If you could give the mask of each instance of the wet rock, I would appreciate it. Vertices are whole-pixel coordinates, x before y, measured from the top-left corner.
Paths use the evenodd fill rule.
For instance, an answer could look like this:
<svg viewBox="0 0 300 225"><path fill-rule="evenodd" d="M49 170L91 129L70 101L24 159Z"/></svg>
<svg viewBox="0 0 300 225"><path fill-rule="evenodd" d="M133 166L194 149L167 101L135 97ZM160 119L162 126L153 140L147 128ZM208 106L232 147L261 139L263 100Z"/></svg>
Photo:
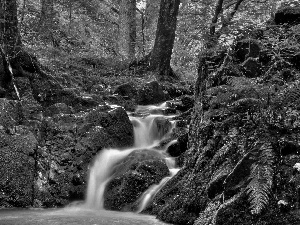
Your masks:
<svg viewBox="0 0 300 225"><path fill-rule="evenodd" d="M116 107L108 110L104 110L103 106L100 106L88 113L85 120L86 125L91 125L96 128L93 130L100 133L107 132L107 139L111 139L110 140L111 145L104 144L102 147L110 147L121 148L128 147L132 146L134 142L133 133L133 127L125 110L121 107ZM95 134L94 131L90 133Z"/></svg>
<svg viewBox="0 0 300 225"><path fill-rule="evenodd" d="M154 184L158 184L162 178L169 175L169 171L164 160L159 153L149 150L138 150L133 152L129 155L119 164L115 168L115 173L113 178L107 185L104 196L104 208L112 210L136 210L135 206L138 204L134 204L141 196L146 189Z"/></svg>
<svg viewBox="0 0 300 225"><path fill-rule="evenodd" d="M255 58L259 57L260 51L260 46L258 41L254 39L245 39L238 41L235 47L235 54L238 60L239 60L242 62L243 62L248 58L250 57Z"/></svg>
<svg viewBox="0 0 300 225"><path fill-rule="evenodd" d="M135 103L134 99L132 99L115 94L113 95L108 95L103 97L104 102L111 105L118 105L124 107L125 110L130 111L134 111L136 107L136 103Z"/></svg>
<svg viewBox="0 0 300 225"><path fill-rule="evenodd" d="M33 193L34 191L33 186L35 174L35 162L33 157L37 146L37 141L34 135L24 126L15 126L15 134L8 134L1 130L0 131L0 178L0 207L5 207L9 206L14 207L26 207L33 204Z"/></svg>
<svg viewBox="0 0 300 225"><path fill-rule="evenodd" d="M137 104L144 105L155 104L160 103L166 100L166 97L164 92L160 84L156 81L152 81L145 84L139 89L138 88L137 100L136 98Z"/></svg>
<svg viewBox="0 0 300 225"><path fill-rule="evenodd" d="M295 25L300 23L300 8L299 6L297 7L288 6L280 8L275 14L275 16L274 20L277 25L287 24L290 25Z"/></svg>
<svg viewBox="0 0 300 225"><path fill-rule="evenodd" d="M152 130L153 130L152 134L153 138L154 139L158 140L164 137L170 130L172 126L171 122L167 119L163 117L156 117L153 121L152 126Z"/></svg>
<svg viewBox="0 0 300 225"><path fill-rule="evenodd" d="M244 61L241 65L244 71L245 76L248 77L252 78L260 76L261 72L261 67L260 63L254 58L250 57Z"/></svg>
<svg viewBox="0 0 300 225"><path fill-rule="evenodd" d="M187 150L188 136L188 134L187 133L180 136L179 137L176 142L168 147L167 152L170 156L174 157L178 157L179 156Z"/></svg>

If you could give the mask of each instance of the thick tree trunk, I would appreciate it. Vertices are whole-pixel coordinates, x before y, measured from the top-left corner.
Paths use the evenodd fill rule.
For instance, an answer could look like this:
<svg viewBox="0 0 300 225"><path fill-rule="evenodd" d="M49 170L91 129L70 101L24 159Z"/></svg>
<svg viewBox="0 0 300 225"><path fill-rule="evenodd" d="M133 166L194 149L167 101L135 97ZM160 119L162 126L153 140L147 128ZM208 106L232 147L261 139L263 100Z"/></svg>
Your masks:
<svg viewBox="0 0 300 225"><path fill-rule="evenodd" d="M135 56L136 34L136 0L122 0L120 5L119 22L119 50L120 54L131 61L134 60Z"/></svg>
<svg viewBox="0 0 300 225"><path fill-rule="evenodd" d="M171 68L170 63L175 37L177 18L179 8L180 0L161 0L159 17L157 26L156 37L154 47L152 51L150 61L150 65L149 69L156 72L159 80L167 80L171 77L175 76Z"/></svg>
<svg viewBox="0 0 300 225"><path fill-rule="evenodd" d="M16 0L0 0L0 40L0 44L4 45L5 51L8 55L10 57L14 57L17 52L19 51L22 46L20 35L18 28L17 9L17 4Z"/></svg>
<svg viewBox="0 0 300 225"><path fill-rule="evenodd" d="M38 73L41 77L54 80L52 76L47 74L41 70L41 66L36 58L28 53L23 49L21 38L18 27L17 10L17 0L0 0L0 45L3 46L0 57L0 86L6 90L13 82L13 77L16 76L32 78L34 73Z"/></svg>

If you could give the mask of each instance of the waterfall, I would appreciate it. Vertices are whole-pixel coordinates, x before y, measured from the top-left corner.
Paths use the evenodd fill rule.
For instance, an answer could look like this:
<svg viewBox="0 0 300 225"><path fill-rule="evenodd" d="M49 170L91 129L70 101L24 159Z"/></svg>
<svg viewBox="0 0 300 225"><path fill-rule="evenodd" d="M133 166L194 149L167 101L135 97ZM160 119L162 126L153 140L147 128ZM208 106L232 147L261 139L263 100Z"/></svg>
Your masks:
<svg viewBox="0 0 300 225"><path fill-rule="evenodd" d="M148 150L158 146L161 140L163 140L172 130L175 126L175 122L171 122L172 126L168 127L168 131L164 133L159 131L159 129L155 120L160 117L168 117L157 114L153 115L149 115L145 117L139 117L129 116L134 128L134 146L130 148L122 150L114 149L103 149L96 157L90 169L89 177L88 181L87 194L84 206L91 209L103 209L104 205L104 193L107 183L111 180L114 166L127 157L133 151L142 149L144 150ZM162 179L160 183L156 185L152 185L141 197L138 212L142 211L149 203L152 198L171 177L175 175L178 170L175 167L175 162L173 158L170 157L165 159L171 175ZM139 113L154 110L152 109L158 110L165 107L165 103L159 106L138 107L137 112ZM162 152L165 152L168 146L174 142L171 142L165 146Z"/></svg>

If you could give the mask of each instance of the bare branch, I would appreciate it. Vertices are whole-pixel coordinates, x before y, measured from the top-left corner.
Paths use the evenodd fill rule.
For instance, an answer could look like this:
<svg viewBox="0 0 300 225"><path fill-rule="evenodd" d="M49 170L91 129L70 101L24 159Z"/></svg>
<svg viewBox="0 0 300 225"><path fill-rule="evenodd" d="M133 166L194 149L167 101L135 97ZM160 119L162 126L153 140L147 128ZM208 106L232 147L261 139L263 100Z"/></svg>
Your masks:
<svg viewBox="0 0 300 225"><path fill-rule="evenodd" d="M215 13L211 23L210 31L210 35L214 35L215 34L215 30L216 24L218 20L218 17L222 10L223 2L223 0L218 0L217 4L215 8Z"/></svg>

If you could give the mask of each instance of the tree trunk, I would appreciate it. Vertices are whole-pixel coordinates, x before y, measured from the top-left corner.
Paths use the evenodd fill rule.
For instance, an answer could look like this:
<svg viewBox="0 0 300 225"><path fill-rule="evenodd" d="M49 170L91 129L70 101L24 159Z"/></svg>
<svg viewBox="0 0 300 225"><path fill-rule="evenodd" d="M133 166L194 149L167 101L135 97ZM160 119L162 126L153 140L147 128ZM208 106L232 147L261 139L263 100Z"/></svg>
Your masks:
<svg viewBox="0 0 300 225"><path fill-rule="evenodd" d="M41 4L42 4L40 15L40 19L39 23L40 25L39 32L41 39L45 40L46 41L51 41L55 45L57 44L54 37L53 36L53 31L55 28L55 22L54 18L55 18L54 4L54 0L42 0Z"/></svg>
<svg viewBox="0 0 300 225"><path fill-rule="evenodd" d="M136 34L136 0L122 0L120 5L119 22L119 50L120 54L131 61L134 60L135 56Z"/></svg>
<svg viewBox="0 0 300 225"><path fill-rule="evenodd" d="M20 33L18 28L17 9L17 0L0 0L0 45L3 46L0 57L0 86L7 90L10 84L13 84L13 77L19 76L22 77L27 77L31 79L33 73L38 73L41 77L54 80L52 76L47 74L41 70L41 67L38 61L35 57L28 53L23 49Z"/></svg>
<svg viewBox="0 0 300 225"><path fill-rule="evenodd" d="M20 34L18 29L17 8L17 4L16 0L0 0L0 40L0 44L4 45L5 50L6 54L10 57L14 57L18 51L22 48L22 44Z"/></svg>
<svg viewBox="0 0 300 225"><path fill-rule="evenodd" d="M145 16L145 28L147 29L151 29L154 23L156 26L158 20L160 5L160 0L148 0L146 1ZM155 29L156 27L155 25Z"/></svg>
<svg viewBox="0 0 300 225"><path fill-rule="evenodd" d="M161 0L159 17L157 27L155 42L154 47L152 51L150 61L150 65L149 69L156 72L159 80L167 80L175 76L171 68L170 63L175 37L177 18L179 8L180 0Z"/></svg>

